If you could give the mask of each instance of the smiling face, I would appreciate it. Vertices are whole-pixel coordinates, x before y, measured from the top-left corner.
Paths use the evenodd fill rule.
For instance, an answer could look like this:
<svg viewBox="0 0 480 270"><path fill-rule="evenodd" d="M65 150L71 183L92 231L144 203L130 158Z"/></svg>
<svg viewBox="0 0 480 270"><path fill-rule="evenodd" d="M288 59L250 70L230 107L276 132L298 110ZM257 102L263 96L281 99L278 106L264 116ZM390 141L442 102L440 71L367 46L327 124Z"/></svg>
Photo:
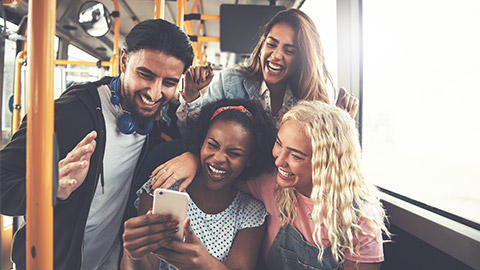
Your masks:
<svg viewBox="0 0 480 270"><path fill-rule="evenodd" d="M298 67L298 48L296 38L296 34L293 28L286 23L280 22L273 26L271 30L266 37L261 49L260 55L263 77L269 88L275 85L286 85L288 78L295 72Z"/></svg>
<svg viewBox="0 0 480 270"><path fill-rule="evenodd" d="M275 159L275 164L278 170L277 175L277 182L279 186L285 188L292 187L309 198L313 186L312 181L312 149L309 137L305 134L303 125L299 122L295 120L287 120L280 127L272 153Z"/></svg>
<svg viewBox="0 0 480 270"><path fill-rule="evenodd" d="M136 118L151 118L166 104L174 97L177 85L181 77L185 65L182 61L172 56L168 56L162 52L148 49L142 49L134 52L128 53L123 49L121 53L122 91L122 107L129 112Z"/></svg>
<svg viewBox="0 0 480 270"><path fill-rule="evenodd" d="M243 128L240 124L230 121L216 121L210 128L207 133L200 151L200 158L202 166L202 174L206 184L210 190L220 190L226 188L231 188L234 180L241 174L243 170L251 161L250 155L253 145L253 140L252 135Z"/></svg>

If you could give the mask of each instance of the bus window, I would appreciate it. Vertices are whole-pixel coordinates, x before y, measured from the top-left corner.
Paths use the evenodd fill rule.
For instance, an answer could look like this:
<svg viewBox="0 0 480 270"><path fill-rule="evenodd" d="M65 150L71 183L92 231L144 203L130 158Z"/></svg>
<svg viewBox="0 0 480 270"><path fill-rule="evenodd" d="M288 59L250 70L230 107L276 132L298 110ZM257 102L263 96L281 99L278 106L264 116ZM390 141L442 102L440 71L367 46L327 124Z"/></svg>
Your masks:
<svg viewBox="0 0 480 270"><path fill-rule="evenodd" d="M480 37L477 29L480 24L480 2L474 0L458 2L427 0L423 1L409 0L403 1L363 0L363 7L363 81L363 132L362 138L364 159L367 177L373 180L378 186L473 222L477 227L480 222L478 211L480 207L480 154L480 122L478 118L478 101L480 97L478 78L480 71Z"/></svg>
<svg viewBox="0 0 480 270"><path fill-rule="evenodd" d="M14 83L15 62L16 56L16 42L8 39L4 39L5 48L4 49L4 64L3 68L4 72L3 84L2 109L2 117L1 121L2 125L2 143L5 144L8 142L11 136L11 128L12 114L8 106L10 97L13 95ZM14 32L19 27L14 24L7 21L7 32Z"/></svg>
<svg viewBox="0 0 480 270"><path fill-rule="evenodd" d="M95 66L71 66L65 69L66 74L65 79L65 87L67 87L72 83L84 82L91 81L95 81L99 79L104 76L108 76L109 74L107 68L99 68ZM68 47L68 60L73 61L78 61L97 62L98 59L73 45L70 44Z"/></svg>
<svg viewBox="0 0 480 270"><path fill-rule="evenodd" d="M328 1L305 1L300 8L300 10L306 13L314 22L318 30L324 51L325 59L328 70L332 76L333 82L337 88L342 86L338 86L337 73L337 29L336 27L337 23L336 10L337 0L330 0ZM330 89L331 85L327 84L330 99L333 103L334 98L332 89Z"/></svg>

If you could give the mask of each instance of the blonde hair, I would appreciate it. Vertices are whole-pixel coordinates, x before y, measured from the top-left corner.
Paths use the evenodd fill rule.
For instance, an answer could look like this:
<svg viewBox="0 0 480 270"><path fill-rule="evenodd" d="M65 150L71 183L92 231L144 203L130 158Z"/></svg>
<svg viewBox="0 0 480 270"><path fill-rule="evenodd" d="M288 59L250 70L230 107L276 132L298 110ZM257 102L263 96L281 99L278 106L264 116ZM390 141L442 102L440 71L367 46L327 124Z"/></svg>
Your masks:
<svg viewBox="0 0 480 270"><path fill-rule="evenodd" d="M288 80L294 94L299 100L319 100L330 104L327 89L327 84L330 83L335 93L335 88L330 74L327 69L323 50L319 34L315 25L311 19L304 13L297 9L288 9L278 13L265 25L261 37L251 55L249 65L243 67L245 71L245 76L258 79L262 79L262 70L259 56L264 43L273 26L279 23L285 23L292 27L297 34L296 38L298 47L298 61L300 64L298 71L291 75Z"/></svg>
<svg viewBox="0 0 480 270"><path fill-rule="evenodd" d="M303 124L305 134L311 139L312 153L312 180L313 188L310 196L314 205L312 215L314 226L313 240L319 249L318 261L321 261L325 247L322 243L321 226L321 216L327 232L326 236L331 244L331 248L334 259L338 262L343 261L344 256L349 253L359 255L359 234L365 234L374 237L377 241L382 242L381 230L388 236L390 235L384 223L386 219L385 212L379 199L376 187L365 181L360 166L361 155L358 132L353 119L345 112L335 106L316 101L301 101L284 115L280 126L287 121L295 120ZM278 188L277 203L282 227L293 222L297 211L296 205L297 201L295 188ZM366 219L369 227L378 229L376 234L366 232L359 224L360 217ZM365 210L367 204L370 212L373 207L374 216L368 215ZM357 243L353 245L355 239Z"/></svg>

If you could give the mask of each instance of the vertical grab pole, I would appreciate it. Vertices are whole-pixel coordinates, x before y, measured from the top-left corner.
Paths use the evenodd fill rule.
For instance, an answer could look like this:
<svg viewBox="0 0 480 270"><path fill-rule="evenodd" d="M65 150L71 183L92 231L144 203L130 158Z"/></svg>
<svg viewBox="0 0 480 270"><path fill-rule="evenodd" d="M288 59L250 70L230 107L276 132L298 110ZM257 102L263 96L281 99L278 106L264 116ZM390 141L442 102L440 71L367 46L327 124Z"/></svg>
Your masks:
<svg viewBox="0 0 480 270"><path fill-rule="evenodd" d="M154 17L156 19L165 19L165 0L155 0Z"/></svg>
<svg viewBox="0 0 480 270"><path fill-rule="evenodd" d="M119 45L120 19L117 15L114 19L114 44L113 53L110 60L110 75L113 76L118 76L119 74ZM119 12L119 7L118 0L114 0L115 11Z"/></svg>
<svg viewBox="0 0 480 270"><path fill-rule="evenodd" d="M184 27L184 19L185 11L184 4L184 0L177 0L177 19L176 17L177 26L181 28L182 30Z"/></svg>
<svg viewBox="0 0 480 270"><path fill-rule="evenodd" d="M16 58L15 75L14 93L14 97L12 117L12 136L18 129L20 124L21 118L21 109L22 111L21 105L22 99L21 94L22 96L21 85L21 68L23 64L26 57L26 51L24 50L19 52Z"/></svg>
<svg viewBox="0 0 480 270"><path fill-rule="evenodd" d="M27 220L26 243L26 257L27 269L53 269L53 217L52 194L52 182L54 114L53 92L54 66L54 42L56 14L56 0L43 0L41 1L29 1L28 40L28 74L27 87L28 91L27 120L27 154L26 189L27 195L26 216Z"/></svg>

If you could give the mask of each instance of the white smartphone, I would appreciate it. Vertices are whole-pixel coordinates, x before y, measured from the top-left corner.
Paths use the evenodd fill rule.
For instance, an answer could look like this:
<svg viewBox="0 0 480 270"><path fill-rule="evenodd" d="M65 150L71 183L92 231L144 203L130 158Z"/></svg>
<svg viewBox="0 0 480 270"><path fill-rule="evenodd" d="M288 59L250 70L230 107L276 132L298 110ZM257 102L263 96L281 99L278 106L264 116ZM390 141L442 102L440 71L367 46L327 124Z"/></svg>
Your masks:
<svg viewBox="0 0 480 270"><path fill-rule="evenodd" d="M190 198L188 194L184 192L180 192L172 190L158 188L154 191L153 212L155 214L172 214L173 218L179 221L179 230L174 236L174 238L180 241L184 240L183 224L187 217L187 211L189 199Z"/></svg>

